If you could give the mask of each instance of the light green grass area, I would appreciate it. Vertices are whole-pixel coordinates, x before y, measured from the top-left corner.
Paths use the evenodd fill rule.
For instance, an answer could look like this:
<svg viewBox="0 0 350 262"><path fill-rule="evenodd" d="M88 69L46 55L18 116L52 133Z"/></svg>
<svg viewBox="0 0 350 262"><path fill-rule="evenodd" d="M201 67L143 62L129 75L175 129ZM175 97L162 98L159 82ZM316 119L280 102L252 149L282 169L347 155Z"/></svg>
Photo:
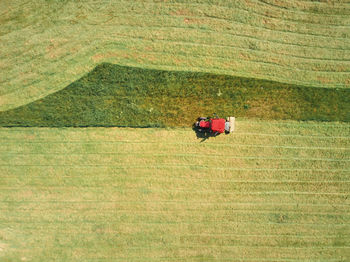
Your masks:
<svg viewBox="0 0 350 262"><path fill-rule="evenodd" d="M44 1L2 0L0 6L0 111L17 107L36 100L65 87L93 69L97 65L103 62L157 69L191 71L200 71L272 80L293 84L333 88L348 88L350 84L350 3L346 1L316 1L242 0L198 1L188 0L154 1L148 0L126 1L68 1Z"/></svg>
<svg viewBox="0 0 350 262"><path fill-rule="evenodd" d="M211 138L201 143L191 129L74 128L0 128L0 261L219 261L350 261L350 124L330 123L238 120L235 133Z"/></svg>

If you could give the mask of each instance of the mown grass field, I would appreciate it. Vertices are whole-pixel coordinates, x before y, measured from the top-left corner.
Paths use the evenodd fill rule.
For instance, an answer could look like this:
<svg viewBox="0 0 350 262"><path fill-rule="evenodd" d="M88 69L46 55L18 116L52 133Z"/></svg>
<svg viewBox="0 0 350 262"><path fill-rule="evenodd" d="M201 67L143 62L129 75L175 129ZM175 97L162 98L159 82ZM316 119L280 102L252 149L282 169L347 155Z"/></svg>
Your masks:
<svg viewBox="0 0 350 262"><path fill-rule="evenodd" d="M20 261L272 261L350 261L350 125L339 123L237 120L235 134L211 138L201 143L191 129L73 128L0 128L0 260L5 262Z"/></svg>
<svg viewBox="0 0 350 262"><path fill-rule="evenodd" d="M2 111L29 103L65 87L93 69L97 65L104 62L155 69L190 71L200 71L272 80L294 84L333 88L348 88L350 83L350 4L346 1L317 1L241 0L199 1L187 0L153 1L148 0L126 1L58 1L41 0L37 1L3 0L0 4L0 109Z"/></svg>
<svg viewBox="0 0 350 262"><path fill-rule="evenodd" d="M197 261L350 262L350 88L350 5L349 1L263 0L168 0L104 1L42 0L37 1L1 0L0 6L0 126L13 126L0 128L0 262L21 261ZM189 127L196 117L214 112L222 116L237 115L236 132L228 136L223 135L203 141ZM335 122L298 122L266 119L318 120ZM129 128L132 126L165 126L169 128ZM73 126L102 126L106 127L70 128ZM129 126L124 128L106 126Z"/></svg>

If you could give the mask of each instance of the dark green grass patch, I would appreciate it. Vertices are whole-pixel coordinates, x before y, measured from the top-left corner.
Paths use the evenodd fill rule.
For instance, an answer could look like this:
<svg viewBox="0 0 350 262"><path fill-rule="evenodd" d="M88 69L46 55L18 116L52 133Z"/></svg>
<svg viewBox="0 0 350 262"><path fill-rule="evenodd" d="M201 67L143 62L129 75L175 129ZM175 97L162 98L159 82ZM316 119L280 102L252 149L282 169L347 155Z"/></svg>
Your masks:
<svg viewBox="0 0 350 262"><path fill-rule="evenodd" d="M293 85L270 81L204 73L153 70L122 66L104 63L98 66L92 71L82 78L63 89L44 98L18 108L0 113L0 126L47 126L52 127L75 126L123 126L144 127L167 126L188 126L199 116L206 116L214 112L221 116L252 117L267 119L283 119L329 121L350 121L350 90L318 88Z"/></svg>

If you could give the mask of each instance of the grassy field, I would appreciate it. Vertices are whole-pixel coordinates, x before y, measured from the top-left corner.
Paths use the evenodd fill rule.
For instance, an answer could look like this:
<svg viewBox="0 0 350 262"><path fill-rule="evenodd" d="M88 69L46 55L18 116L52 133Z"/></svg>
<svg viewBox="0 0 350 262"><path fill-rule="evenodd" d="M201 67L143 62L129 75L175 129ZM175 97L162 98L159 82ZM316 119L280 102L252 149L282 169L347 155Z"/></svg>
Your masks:
<svg viewBox="0 0 350 262"><path fill-rule="evenodd" d="M238 120L236 132L229 136L224 135L201 142L191 129L69 128L0 128L0 261L179 261L350 261L350 124L335 123Z"/></svg>
<svg viewBox="0 0 350 262"><path fill-rule="evenodd" d="M0 113L0 126L61 127L111 126L144 127L190 127L197 116L209 116L215 112L219 115L224 116L249 117L267 119L315 120L322 121L341 121L350 122L350 89L331 89L299 86L263 80L204 73L155 70L121 66L104 63L96 67L93 71L64 89L49 95L30 104Z"/></svg>
<svg viewBox="0 0 350 262"><path fill-rule="evenodd" d="M148 0L126 1L71 1L67 0L57 1L40 0L36 1L10 0L1 0L0 8L0 111L20 106L36 100L65 87L89 72L97 65L103 62L157 69L189 71L200 71L271 80L300 85L334 88L348 88L350 84L350 5L348 1L314 1L244 0L196 1L190 0L152 1Z"/></svg>
<svg viewBox="0 0 350 262"><path fill-rule="evenodd" d="M350 262L350 2L346 0L287 0L122 0L84 1L62 0L0 0L0 127L0 182L0 261L64 262L83 261L197 261L295 262ZM195 117L208 115L214 112L222 116L238 116L235 133L202 140L190 127ZM267 119L321 120L335 122L303 122ZM72 128L72 126L102 126L106 127ZM133 126L162 128L129 128Z"/></svg>

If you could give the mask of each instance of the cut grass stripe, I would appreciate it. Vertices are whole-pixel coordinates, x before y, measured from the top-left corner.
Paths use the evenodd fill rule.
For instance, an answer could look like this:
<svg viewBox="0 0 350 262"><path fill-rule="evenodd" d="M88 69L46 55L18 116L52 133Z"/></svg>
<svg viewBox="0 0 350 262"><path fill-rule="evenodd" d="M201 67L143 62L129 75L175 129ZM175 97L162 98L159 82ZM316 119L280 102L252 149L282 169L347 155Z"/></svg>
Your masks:
<svg viewBox="0 0 350 262"><path fill-rule="evenodd" d="M220 195L229 195L233 196L238 195L286 195L290 194L295 195L320 195L325 196L329 195L340 196L350 196L350 192L318 192L296 191L266 191L256 192L258 191L252 192L237 192L218 190L192 190L181 188L169 188L161 190L152 188L150 192L166 193L175 192L189 193L191 192L194 194ZM118 186L120 187L113 187L123 192L140 192L140 188L129 188L131 187L126 188ZM24 191L26 188L21 187L19 188L9 188L8 191ZM82 189L89 189L83 187ZM50 187L46 189L51 189ZM5 188L2 189L5 190Z"/></svg>
<svg viewBox="0 0 350 262"><path fill-rule="evenodd" d="M163 43L164 47L162 48L169 48L167 45L191 47L198 47L210 49L215 48L224 51L230 50L235 51L239 50L249 52L250 55L255 54L258 59L262 55L266 56L267 55L273 56L277 54L280 57L289 58L306 62L322 63L324 61L329 63L332 62L338 62L334 65L340 65L344 63L350 62L350 58L344 57L340 58L329 56L317 57L311 55L318 55L316 54L311 54L308 56L304 55L296 50L292 49L288 53L283 50L277 50L274 52L267 47L261 45L263 44L267 44L271 42L280 45L284 48L288 46L303 48L319 48L319 46L303 45L282 42L270 40L260 39L256 37L244 35L237 33L229 34L225 33L232 38L238 38L238 41L243 41L243 39L247 39L259 41L259 49L255 50L238 43L226 44L221 44L213 42L212 43L208 43L202 40L195 43L183 39L173 40L164 38L156 40L156 44L151 37L139 35L119 35L112 39L123 39L128 40L133 39L135 43L143 44L144 43L152 43L153 45ZM333 72L328 70L315 70L303 68L303 70L313 72ZM161 51L157 52L153 51L152 52L148 51L147 53L160 54L167 54L167 52ZM193 55L189 50L188 52L189 57L203 57L199 55ZM271 64L283 67L287 67L289 66L278 63L271 63ZM333 50L346 51L342 48L329 48ZM228 59L224 56L216 55L215 58ZM237 61L246 61L248 60L237 57ZM261 59L258 60L250 59L251 62L261 62ZM297 65L288 68L297 69ZM139 28L134 26L133 25L132 29ZM164 26L159 28L164 30ZM215 34L215 30L210 33ZM213 58L215 56L206 55ZM342 71L333 71L337 73ZM127 28L127 26L123 26L123 28ZM180 29L178 27L174 29ZM342 72L348 72L347 70ZM109 39L111 42L112 38Z"/></svg>
<svg viewBox="0 0 350 262"><path fill-rule="evenodd" d="M260 26L257 22L256 24L250 23L244 23L238 20L227 19L217 18L206 18L198 16L180 16L174 17L167 15L156 15L159 17L168 18L167 20L170 25L176 23L176 19L180 18L184 19L188 18L197 19L204 21L210 20L215 21L219 21L223 23L227 26L228 21L231 25L232 30L234 25L238 25L243 26L248 30L259 30L261 33L264 32L270 35L273 34L279 33L283 35L295 38L302 37L308 38L312 38L314 44L319 40L322 42L333 39L341 42L345 47L348 42L348 38L340 36L329 35L322 34L318 34L310 31L306 33L289 30L277 30L266 27ZM177 26L162 25L157 21L152 21L153 17L147 15L137 14L133 16L135 16L149 19L150 25L152 27L170 28L177 29L179 28L186 29L189 27ZM125 24L121 21L117 21L117 23L110 23L107 25L100 25L103 27L117 27L121 25L124 26L128 26L128 24ZM206 32L216 32L214 27L214 29L207 28L203 29L199 27L200 28L195 28L197 32L205 33ZM134 24L133 27L145 27L144 25ZM326 48L328 48L328 44L326 44ZM345 31L346 26L344 26Z"/></svg>
<svg viewBox="0 0 350 262"><path fill-rule="evenodd" d="M307 184L333 184L350 183L350 180L249 180L243 179L239 180L235 179L208 179L198 178L186 176L165 176L161 177L147 176L140 176L138 175L129 179L133 181L136 180L142 180L146 179L155 180L172 180L181 179L179 180L187 179L191 181L214 182L235 183L248 184L261 183L282 184L289 183L302 184L306 183ZM101 186L93 185L95 186L80 184L82 185L73 186L65 185L64 188L74 187L81 188L98 188L106 186ZM30 184L30 186L34 186L37 188L53 188L64 187L57 185L43 186L39 184ZM15 186L11 187L7 186L0 186L0 188L26 188L22 186ZM74 176L60 176L58 177L67 179L70 178L77 178ZM1 175L0 178L11 178L14 176L7 176ZM125 177L121 176L120 179L125 179ZM119 177L114 177L115 180Z"/></svg>
<svg viewBox="0 0 350 262"><path fill-rule="evenodd" d="M171 208L175 204L182 204L179 206L189 205L193 206L197 205L204 206L235 206L236 203L232 202L223 201L217 202L213 202L209 200L205 202L189 200L145 200L141 201L119 200L43 200L40 199L36 200L0 200L0 203L14 203L18 205L23 204L23 205L34 204L39 205L46 204L53 205L60 204L65 205L69 204L69 207L73 208L77 211L82 204L119 204L137 204L141 205L152 204L171 204ZM259 202L243 202L238 204L238 206L250 206L248 205L257 206L255 205L262 206L270 205L276 208L282 206L288 206L290 205L295 207L297 206L304 207L344 207L349 208L350 204L332 204L334 203L326 204L317 204L303 203L291 202L287 203L279 202L267 202L267 204ZM279 211L286 211L284 210L275 210L276 212ZM58 208L52 208L55 210ZM71 208L67 208L68 210Z"/></svg>
<svg viewBox="0 0 350 262"><path fill-rule="evenodd" d="M214 220L212 221L205 221L200 222L188 221L181 221L177 222L173 221L169 222L164 221L160 222L142 221L144 222L118 222L119 225L184 225L197 225L201 224L206 225L214 225L218 224L223 225L261 225L261 222L226 222ZM35 220L0 220L0 223L31 224L50 224L54 223L65 224L80 224L84 223L89 224L96 224L96 220L81 220L77 221L59 220L39 220L41 221ZM349 227L349 224L343 223L331 223L333 224L325 223L289 223L285 222L281 223L277 222L264 222L264 224L269 225L278 225L282 227L286 226L287 227L292 225L305 226L314 226L330 228L336 227L340 227L344 230L344 227Z"/></svg>
<svg viewBox="0 0 350 262"><path fill-rule="evenodd" d="M300 14L305 15L305 19L307 20L309 16L321 17L320 18L320 19L325 18L347 18L348 16L341 14L319 14L314 12L310 12L307 10L288 9L288 8L280 6L280 5L264 0L257 0L259 1L254 1L254 2L262 4L259 6L264 6L268 8L275 8L275 10L282 12L285 14L291 13L292 14ZM300 20L295 19L291 21L299 22L303 22L305 20L298 19ZM328 23L333 24L335 23L330 21ZM289 20L288 18L284 18L284 19ZM326 24L328 24L327 23L323 23Z"/></svg>
<svg viewBox="0 0 350 262"><path fill-rule="evenodd" d="M173 248L186 249L205 248L209 247L216 248L239 248L248 247L252 249L257 248L261 249L268 248L272 248L289 249L293 248L297 250L301 250L308 249L312 250L315 249L350 249L350 247L348 246L331 246L309 247L299 247L277 246L257 246L259 247L252 245L190 245L186 246L182 245L153 245L155 246L149 245L141 245L139 246L122 246L121 248L129 250L132 249L139 249L143 248L156 249ZM85 247L85 245L77 245L77 248ZM66 245L61 245L61 247L66 248L70 247Z"/></svg>
<svg viewBox="0 0 350 262"><path fill-rule="evenodd" d="M174 16L166 13L153 15L138 13L135 12L134 14L130 15L137 21L143 21L147 20L149 22L155 19L155 22L160 25L159 21L166 21L170 24L177 24L177 19L194 19L201 20L204 22L215 21L227 23L238 24L268 32L279 33L284 33L292 35L303 36L308 36L326 39L336 39L345 41L349 39L345 36L343 36L338 33L339 29L335 32L331 30L326 30L325 33L318 33L322 27L311 24L308 28L301 28L304 23L300 23L300 28L294 28L297 30L291 30L287 27L283 28L283 26L279 28L276 27L272 29L271 27L265 26L258 20L254 20L254 16L249 18L250 21L243 22L239 15L233 16L229 18L223 18L211 16L205 16L205 17L192 14L184 15L178 15ZM120 13L120 17L116 11L116 16L107 23L103 24L102 23L90 24L95 26L99 25L103 27L106 26L118 26L119 24L114 24L113 21L116 17L121 18L119 17L126 18L130 21L131 19L125 14ZM251 10L247 10L235 8L230 10L239 13L244 13L247 18L254 12ZM203 29L199 27L198 30L208 31L208 28ZM324 26L325 30L326 29L333 26ZM345 30L348 26L340 26ZM315 27L313 32L311 27ZM256 15L256 16L264 17L260 15ZM136 20L135 17L140 18ZM277 19L270 19L273 20L279 20ZM300 31L297 29L301 29Z"/></svg>
<svg viewBox="0 0 350 262"><path fill-rule="evenodd" d="M219 179L206 179L196 178L185 176L180 176L172 177L174 176L164 177L159 177L155 178L150 176L138 176L129 179L132 181L139 180L147 180L145 179L154 180L158 180L156 181L163 180L167 181L170 180L180 180L187 179L191 181L206 182L221 182L226 183L249 184L318 184L316 185L323 184L335 184L350 183L350 180L328 180L330 181L324 180L251 180ZM65 186L59 185L42 186L40 183L32 184L31 182L30 186L35 186L35 188L105 188L103 187L109 188L114 186L101 186L93 185L95 186L81 184L83 185L72 186L66 185ZM7 189L19 189L27 187L22 185L20 186L11 186L13 187L5 186L0 186L0 188ZM60 178L76 178L73 176L60 176ZM2 176L1 174L0 178L10 178L13 176ZM124 176L120 178L125 179Z"/></svg>
<svg viewBox="0 0 350 262"><path fill-rule="evenodd" d="M76 164L68 165L64 164L62 165L48 164L44 165L36 164L38 165L32 164L18 164L14 165L8 164L6 165L0 165L0 167L9 167L13 168L20 167L46 167L51 166L56 167L54 166L61 167L77 167L81 168L100 167L112 167L118 169L142 169L149 168L153 169L162 168L183 168L206 169L220 170L243 171L265 171L280 172L289 171L296 172L294 171L317 172L324 172L328 173L341 172L350 172L350 169L333 169L325 170L327 169L304 168L238 168L224 167L208 166L188 165L190 164L184 165L180 164L176 165L150 165L128 166L100 164L86 164L82 165Z"/></svg>
<svg viewBox="0 0 350 262"><path fill-rule="evenodd" d="M259 261L280 262L282 261L291 262L345 262L345 260L339 259L321 259L317 258L313 259L307 258L309 259L301 259L285 258L281 259L271 258L248 258L226 257L220 257L220 260L225 261L243 261L241 262L248 261L256 261L261 262ZM218 259L208 256L209 257L203 256L185 256L181 257L142 257L144 258L136 257L130 257L130 260L135 261L172 261L176 260L185 261L189 260L190 261L203 261L203 259L210 261L215 261ZM106 260L121 261L125 261L126 258L120 257L110 256L112 257L91 257L85 258L85 260L92 261L100 260L104 261Z"/></svg>
<svg viewBox="0 0 350 262"><path fill-rule="evenodd" d="M282 8L281 6L274 4L268 3L267 1L263 1L257 0L259 1L253 1L255 4L252 3L249 5L250 9L243 9L239 2L235 3L229 3L229 5L225 5L224 3L210 3L210 7L217 7L224 8L230 11L234 9L241 9L247 11L256 7L256 3L259 8L257 9L258 11L265 10L260 7L274 7L280 11L282 11L288 14L289 13L295 14L296 13L307 14L307 17L316 17L320 16L320 18L324 18L329 16L333 18L341 16L339 17L347 18L347 15L337 14L319 14L314 12L310 12L303 10L294 10L296 9L291 10L286 8ZM197 8L201 9L201 7L209 7L207 3L189 2L185 4L190 6L194 6ZM178 7L178 8L182 7L182 2L171 2L167 4L170 6ZM154 2L147 1L143 1L143 3L146 3L154 7ZM267 13L257 13L262 16L268 17ZM290 21L287 17L283 16L281 20L285 20ZM338 3L338 6L343 6L347 3ZM128 4L130 2L123 1L119 1L124 4ZM298 20L291 20L294 21L300 21Z"/></svg>
<svg viewBox="0 0 350 262"><path fill-rule="evenodd" d="M320 158L306 158L286 157L288 158L282 157L267 157L245 156L241 156L222 154L209 154L187 153L137 153L115 152L109 152L87 153L76 153L64 152L60 153L46 152L48 153L31 152L23 153L25 152L13 153L9 153L7 152L2 154L2 156L11 155L21 156L22 155L40 155L44 156L49 155L55 156L56 155L63 155L69 157L69 156L100 155L119 155L126 156L131 155L135 156L158 157L163 157L161 156L170 157L190 157L201 158L210 157L224 159L238 159L261 160L284 160L313 161L338 162L350 162L350 159L342 159Z"/></svg>
<svg viewBox="0 0 350 262"><path fill-rule="evenodd" d="M292 262L298 261L296 262L338 262L343 260L337 259L301 259L285 258L281 259L269 258L248 258L226 257L220 257L220 260L225 261L259 261L279 262L283 261ZM203 261L203 259L210 261L214 261L218 258L198 256L186 256L184 257L142 257L144 258L136 257L128 257L129 260L136 261L172 261L176 260L185 261L189 260L192 261ZM90 257L83 259L90 261L102 260L125 261L126 258L120 257Z"/></svg>
<svg viewBox="0 0 350 262"><path fill-rule="evenodd" d="M289 235L291 234L284 235L278 234L272 235L264 234L260 235L256 234L243 234L229 233L207 234L185 234L173 233L173 236L194 237L218 237L216 236L224 237L245 237L250 238L248 237L267 238L290 238L303 239L308 238L312 239L314 238L329 239L333 239L339 237L339 235ZM92 232L88 233L79 231L60 231L57 235L65 236L66 235L86 235L86 236L98 234L108 235L111 234L126 235L130 235L130 233L121 233L118 231L108 231L101 233ZM36 228L30 228L30 230L36 230ZM347 237L347 234L342 236ZM46 233L46 230L42 232ZM38 230L39 232L42 230Z"/></svg>
<svg viewBox="0 0 350 262"><path fill-rule="evenodd" d="M285 10L291 10L304 13L307 14L313 15L332 16L344 16L345 14L341 12L339 12L339 9L346 10L349 8L349 2L344 1L342 2L337 3L337 7L333 9L329 7L329 3L325 2L316 1L310 0L305 0L285 1L281 2L273 0L258 0L261 2L269 4L267 5L275 6L278 8Z"/></svg>
<svg viewBox="0 0 350 262"><path fill-rule="evenodd" d="M252 50L248 48L237 47L235 48L229 47L234 51L240 50L249 53L250 58L243 58L239 56L235 57L235 61L255 64L287 69L294 71L299 71L312 73L314 72L331 74L333 73L338 75L341 74L348 75L350 72L350 64L350 60L343 59L340 64L340 60L334 65L329 63L329 61L323 65L320 61L320 59L306 58L280 53L276 57L276 54L270 51L256 50ZM210 58L214 60L220 60L227 61L227 55L220 55L218 49L216 55L200 54L204 52L199 52L196 54L191 50L177 55L178 59L185 58L185 57L194 59L193 60L206 58ZM167 56L172 54L172 49L175 49L178 44L188 44L184 41L175 41L157 40L157 42L165 42L176 45L172 48L167 46L162 47L165 49L170 49L169 51L158 49L160 51L148 51L147 54L152 55L159 56L163 55ZM154 40L148 40L143 38L130 36L126 39L134 39L142 40L142 44L147 41L155 45ZM143 47L137 48L135 43L134 52L132 53L140 52L144 52ZM285 56L289 58L289 64L285 64L284 60L280 59ZM209 48L218 47L218 45L210 45ZM8 94L16 90L8 90ZM311 65L312 60L319 60L313 63ZM125 39L127 37L118 37ZM207 45L201 45L202 48ZM5 95L6 93L2 93L1 95ZM224 50L227 52L227 48ZM321 59L322 62L325 59ZM116 39L117 37L112 38ZM292 59L297 58L299 59Z"/></svg>
<svg viewBox="0 0 350 262"><path fill-rule="evenodd" d="M289 235L253 235L231 234L198 234L186 235L173 233L172 235L179 238L180 237L184 238L189 237L194 237L198 238L203 237L208 237L215 238L220 237L224 239L225 241L228 237L236 239L239 237L246 238L254 238L260 241L266 241L266 239L269 241L273 240L278 241L284 241L288 240L298 241L308 241L316 239L317 240L323 240L329 241L331 240L336 241L339 236L328 236L324 235L314 236L301 236L295 235L297 236ZM112 237L116 235L121 236L128 236L128 234L122 234L118 231L111 231L100 233L93 232L89 233L79 231L75 231L67 232L61 231L55 234L58 237L65 237L69 238L74 236L75 237L79 236L80 237L99 237L103 236L104 237L108 236ZM152 239L148 241L157 242L158 239ZM48 232L39 230L37 231L44 234ZM325 247L325 245L319 245L319 247ZM345 234L343 237L347 237ZM249 245L246 246L249 247Z"/></svg>
<svg viewBox="0 0 350 262"><path fill-rule="evenodd" d="M229 215L230 213L235 215L240 214L271 214L282 213L286 215L290 214L294 214L306 216L326 216L324 217L333 216L338 216L344 218L350 215L348 212L322 212L302 211L280 210L272 210L254 209L250 210L244 209L217 209L213 210L208 210L204 211L209 215L213 215L210 213L215 213L215 215L219 215L222 213ZM162 214L166 215L174 213L181 211L181 214L192 213L195 211L201 211L197 209L188 209L156 210L149 210L121 209L117 209L109 210L111 209L92 208L88 208L83 211L85 216L90 213L86 211L91 211L95 212L97 211L102 211L104 215L117 214L129 214L133 213L138 214ZM18 209L19 212L16 212L16 214L21 215L26 212L31 210L29 209ZM53 209L35 209L34 207L33 211L47 211ZM59 212L65 209L55 209L55 211ZM9 212L6 212L10 218ZM67 214L70 213L66 209ZM0 209L1 210L5 209Z"/></svg>
<svg viewBox="0 0 350 262"><path fill-rule="evenodd" d="M256 16L260 17L264 17L272 20L287 21L297 24L301 23L307 25L311 28L311 27L329 29L327 28L332 28L337 31L337 28L345 28L350 25L340 24L342 25L333 23L325 24L318 22L310 22L312 21L306 19L302 20L299 20L288 18L284 16L282 20L278 15L282 15L281 14L273 15L267 15L265 9L260 7L259 9L247 8L242 8L240 9L250 13L254 13ZM258 12L260 11L265 11L263 12ZM270 9L267 10L271 11ZM259 2L261 1L256 1Z"/></svg>
<svg viewBox="0 0 350 262"><path fill-rule="evenodd" d="M111 204L112 209L116 206L113 204L127 205L125 206L134 205L140 205L137 207L144 207L144 205L154 204L156 206L160 205L162 208L165 204L170 205L169 208L173 206L178 203L180 208L189 206L193 207L197 205L200 206L230 206L243 206L247 207L252 206L254 207L259 206L272 206L273 208L277 208L281 206L291 206L297 208L307 207L308 208L319 207L323 208L328 207L336 208L343 207L349 208L350 204L333 203L325 204L297 203L299 202L234 202L222 201L214 202L209 200L207 201L181 200L137 200L139 201L131 200L43 200L40 199L36 200L1 200L0 203L13 203L22 204L27 206L27 204L34 204L38 206L42 207L43 204L48 204L50 208L56 209L58 207L53 207L53 205L60 205L64 206L69 203L67 210L72 209L78 210L80 208L88 208L85 206L81 207L81 204L97 203L102 204ZM78 205L76 206L71 206L70 204ZM90 205L87 207L92 208L96 206L91 207Z"/></svg>
<svg viewBox="0 0 350 262"><path fill-rule="evenodd" d="M277 54L263 45L262 47L262 42L268 42L264 44L266 44L270 42L277 43L281 45L287 45L296 47L311 48L316 48L319 46L301 46L297 44L292 44L283 42L267 40L260 40L255 37L243 35L236 33L234 34L226 34L230 36L241 39L251 39L259 41L259 50L254 50L247 48L242 45L237 44L231 44L207 43L202 40L202 42L199 41L195 43L185 40L175 40L167 39L163 37L162 39L157 39L157 44L161 43L166 44L188 46L197 47L216 48L220 48L224 50L232 49L233 50L239 50L248 51L252 54L263 54L272 55ZM288 58L295 58L301 60L311 61L315 60L315 62L325 61L330 62L349 62L350 60L344 56L337 58L333 56L325 57L326 56L318 57L308 56L302 55L302 52L298 52L299 55L293 54L291 49L288 53L280 50L276 52L280 56ZM146 42L152 43L155 46L154 39L150 37L139 35L137 36L124 34L126 35L119 35L113 38L110 38L110 41L117 39L129 40L133 39L134 41L138 40L139 44L142 44ZM12 90L12 92L21 89L19 88L15 89L9 89L1 94L5 94ZM130 27L126 26L120 26L118 27L134 29L139 27L134 26ZM109 47L112 48L116 45L106 43L105 47L111 46ZM344 49L335 48L332 50L339 50L344 51ZM241 61L247 61L242 59L238 57L234 59L237 59ZM159 29L164 29L164 27L159 27ZM160 54L163 52L156 52L155 53ZM315 70L318 72L322 72L323 71ZM108 38L104 38L104 40L108 40ZM169 48L168 46L164 46L165 48ZM227 58L227 56L220 58ZM29 84L22 87L29 86ZM218 55L214 58L221 56ZM212 33L216 33L214 30ZM250 61L254 61L252 58ZM148 50L148 55L150 52ZM335 65L339 65L338 63ZM295 69L295 65L293 68Z"/></svg>
<svg viewBox="0 0 350 262"><path fill-rule="evenodd" d="M206 29L205 33L217 34L218 36L233 37L255 40L259 42L265 42L265 44L278 44L284 47L314 48L320 48L325 47L316 41L299 43L297 39L288 39L291 41L281 41L280 38L273 38L273 35L269 35L269 38L262 34L260 36L258 31L256 34L249 34L249 31L245 32L239 32L232 30L227 31L218 33L217 31ZM172 43L182 43L195 46L206 45L209 47L225 47L230 48L241 47L243 46L228 45L227 43L223 44L218 44L218 42L212 41L203 42L202 39L198 39L198 41L194 42L186 41L185 38L177 38L174 40L171 38L156 38L157 41L162 41ZM184 29L187 31L194 31L198 33L204 33L194 28L190 28L178 26L158 26L154 25L145 27L144 25L132 25L120 24L117 28L136 29L144 29L161 30L174 29L172 30L180 29ZM139 36L122 34L117 37L128 39L130 37L132 39L151 40L151 38L146 38L145 36L137 35ZM338 44L338 47L327 46L325 50L332 50L345 51L350 50L343 44ZM317 58L313 56L318 55L319 54L313 54L312 52L308 52L308 56L302 56L305 58ZM337 59L333 60L333 56L329 56L328 60L333 61L337 61ZM338 61L344 61L340 56ZM294 50L290 50L291 54ZM326 57L319 57L322 59ZM328 44L325 41L324 44ZM345 61L349 61L346 58ZM295 42L290 42L294 40ZM278 50L275 51L279 52Z"/></svg>
<svg viewBox="0 0 350 262"><path fill-rule="evenodd" d="M188 204L193 206L197 205L195 204L207 206L205 205L213 206L211 205L230 206L248 206L253 205L263 206L270 205L274 207L290 205L296 207L316 207L350 207L350 204L342 204L338 203L336 204L332 203L328 204L312 204L308 203L288 202L233 202L221 201L217 202L209 201L178 200L137 200L139 201L131 200L43 200L40 199L36 200L0 200L0 203L19 203L28 204L28 203L40 205L40 207L43 203L47 203L51 206L54 204L64 204L69 203L74 204L89 203L112 204L118 203L119 204L137 204L141 205L153 203L156 204L182 204L180 205ZM77 209L80 208L75 206L71 208Z"/></svg>
<svg viewBox="0 0 350 262"><path fill-rule="evenodd" d="M212 143L203 145L203 147L220 147L218 148L224 147L224 148L228 147L232 147L236 148L236 147L259 148L264 148L291 149L319 151L319 150L332 151L349 151L350 153L350 148L340 147L325 147L303 146L273 145L245 144L239 144L233 143L235 144L221 143ZM159 144L166 145L199 145L195 142L165 142L157 141L159 142L145 141L114 141L112 142L107 142L105 143L124 144L152 144L161 145ZM35 152L15 151L0 151L0 154L36 154ZM98 141L85 141L87 142L82 141L81 144L91 144L95 143L100 144L106 144ZM96 152L96 154L110 154L117 153L119 152ZM58 151L50 153L54 154L68 153L70 152L61 152ZM62 142L62 144L75 144L68 142ZM48 145L51 143L37 142ZM19 140L18 143L13 144L19 144L24 145ZM11 142L0 143L3 144L11 144ZM61 142L55 142L56 144Z"/></svg>
<svg viewBox="0 0 350 262"><path fill-rule="evenodd" d="M273 148L291 149L310 150L319 150L340 151L344 150L346 151L350 151L350 149L345 147L326 147L304 146L290 146L286 145L286 146L280 145L282 146L276 145L251 145L243 144L213 143L202 145L208 147L240 147ZM107 142L105 143L136 144L149 144L182 145L199 145L195 142L164 142L156 141L158 142L148 141L114 141L112 142ZM2 151L0 154L22 154L31 153L36 154L31 152L16 151ZM84 142L87 144L96 143L104 144L103 142L97 141L93 141L88 141L81 141L81 144L84 144ZM14 144L22 144L18 139ZM67 142L62 142L62 144L71 143L71 141L65 141ZM4 142L3 144L11 144L11 142ZM37 143L44 143L49 145L51 143L39 142ZM51 152L60 154L65 152ZM118 153L116 152L103 152L106 153ZM56 144L61 142L55 142Z"/></svg>
<svg viewBox="0 0 350 262"><path fill-rule="evenodd" d="M237 209L217 209L215 210L205 210L208 214L217 212L219 215L221 211L228 215L234 213L235 215L240 213L243 214L271 214L282 213L286 215L291 214L296 214L305 216L306 215L315 216L313 215L326 216L335 216L346 217L350 215L345 211L341 213L337 212L338 213L330 212L311 212L300 210L302 211L280 210L277 211L273 209L271 210L265 210L257 209L249 210L245 209L241 210ZM88 211L101 212L107 215L114 214L133 213L138 214L142 213L143 214L161 214L166 215L180 211L186 213L190 213L196 211L201 211L201 209L183 209L161 210L140 210L128 209L130 210L116 209L112 210L99 208L84 208L83 213L88 215ZM60 209L34 208L32 209L18 209L18 214L26 213L31 210L44 212L45 211L51 211L55 210L55 212L64 211L64 209ZM5 209L0 209L6 213L10 216L8 211Z"/></svg>

